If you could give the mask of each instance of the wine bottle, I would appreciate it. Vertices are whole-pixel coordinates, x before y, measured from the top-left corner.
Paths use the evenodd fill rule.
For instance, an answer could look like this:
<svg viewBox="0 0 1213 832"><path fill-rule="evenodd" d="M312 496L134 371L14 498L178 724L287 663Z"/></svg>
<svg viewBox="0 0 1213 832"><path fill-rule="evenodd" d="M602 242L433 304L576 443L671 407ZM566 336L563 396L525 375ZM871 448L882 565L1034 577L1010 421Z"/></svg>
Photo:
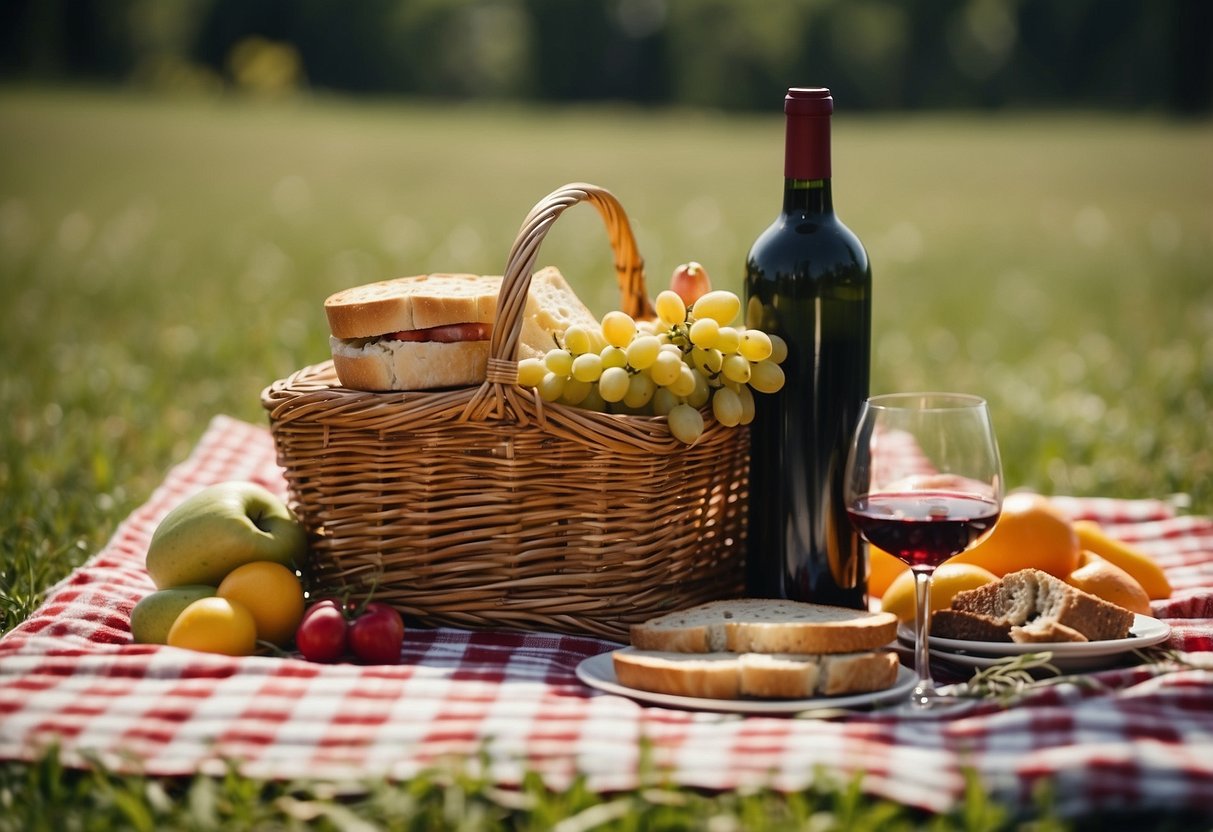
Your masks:
<svg viewBox="0 0 1213 832"><path fill-rule="evenodd" d="M843 478L848 447L869 385L871 322L871 274L867 254L859 240L836 216L832 202L830 128L833 100L829 89L792 88L787 92L783 206L780 215L754 242L746 263L745 294L747 325L779 335L788 344L783 390L760 399L751 431L750 500L746 576L748 594L758 597L777 597L859 608L867 606L867 549L847 517L843 496Z"/></svg>

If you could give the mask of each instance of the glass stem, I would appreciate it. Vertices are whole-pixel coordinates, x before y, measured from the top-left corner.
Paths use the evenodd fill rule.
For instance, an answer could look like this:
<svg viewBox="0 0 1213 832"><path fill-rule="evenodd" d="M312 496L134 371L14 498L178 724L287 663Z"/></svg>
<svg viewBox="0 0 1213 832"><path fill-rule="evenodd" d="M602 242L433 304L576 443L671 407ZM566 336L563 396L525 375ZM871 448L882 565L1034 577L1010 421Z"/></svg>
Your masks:
<svg viewBox="0 0 1213 832"><path fill-rule="evenodd" d="M915 579L916 601L915 664L918 677L918 683L913 693L913 703L917 706L925 707L930 705L936 695L930 668L929 638L930 620L930 592L933 569L921 570L915 569L914 573Z"/></svg>

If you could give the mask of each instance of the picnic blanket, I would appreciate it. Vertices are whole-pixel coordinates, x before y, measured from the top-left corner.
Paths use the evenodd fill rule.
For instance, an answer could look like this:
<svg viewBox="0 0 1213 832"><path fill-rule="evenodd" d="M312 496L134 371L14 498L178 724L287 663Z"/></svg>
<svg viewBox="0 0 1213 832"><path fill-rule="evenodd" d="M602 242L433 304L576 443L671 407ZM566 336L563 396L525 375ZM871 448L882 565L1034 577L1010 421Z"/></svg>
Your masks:
<svg viewBox="0 0 1213 832"><path fill-rule="evenodd" d="M845 779L862 770L865 791L930 811L947 811L963 794L966 772L974 771L995 798L1027 808L1038 785L1051 782L1057 811L1071 815L1120 808L1212 811L1213 790L1213 518L1179 515L1163 500L1059 499L1071 515L1095 519L1156 558L1176 588L1172 599L1153 603L1156 614L1174 628L1168 645L1183 661L1118 666L1082 677L1097 684L1061 684L1035 690L1011 706L979 699L957 713L912 717L877 708L824 717L744 716L649 706L583 686L574 672L581 660L617 647L608 641L563 635L412 629L399 666L322 665L268 655L234 658L131 643L130 608L154 587L142 564L153 529L170 508L202 485L245 478L284 494L284 482L267 429L218 416L188 459L176 466L147 502L122 523L106 546L55 587L32 617L0 639L0 759L32 759L53 743L68 766L100 760L113 768L156 775L220 773L233 763L250 776L273 778L409 778L454 756L504 785L518 784L529 770L561 789L581 775L594 790L629 789L654 776L688 786L720 790L759 785L790 791L808 786L821 771Z"/></svg>

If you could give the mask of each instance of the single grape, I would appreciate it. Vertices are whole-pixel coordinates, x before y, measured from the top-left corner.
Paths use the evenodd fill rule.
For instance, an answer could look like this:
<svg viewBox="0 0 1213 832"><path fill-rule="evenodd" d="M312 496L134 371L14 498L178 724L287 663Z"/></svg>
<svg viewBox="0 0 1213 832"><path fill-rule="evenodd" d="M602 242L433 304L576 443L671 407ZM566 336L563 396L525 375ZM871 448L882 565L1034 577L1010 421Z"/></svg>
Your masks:
<svg viewBox="0 0 1213 832"><path fill-rule="evenodd" d="M569 378L565 383L564 389L559 400L563 403L576 406L581 405L590 393L593 387L593 383L580 381L574 378Z"/></svg>
<svg viewBox="0 0 1213 832"><path fill-rule="evenodd" d="M771 357L773 347L771 338L764 331L753 329L747 329L743 335L737 351L748 360L754 362L764 360Z"/></svg>
<svg viewBox="0 0 1213 832"><path fill-rule="evenodd" d="M704 425L702 416L698 410L687 404L678 404L670 410L667 418L671 433L680 441L688 445L693 445L703 433Z"/></svg>
<svg viewBox="0 0 1213 832"><path fill-rule="evenodd" d="M716 347L720 328L718 322L710 317L696 319L689 329L689 338L694 345L703 349L712 349Z"/></svg>
<svg viewBox="0 0 1213 832"><path fill-rule="evenodd" d="M711 318L719 325L729 325L736 319L741 309L741 302L737 295L727 290L717 290L706 293L697 299L692 309L692 315L697 321L704 318Z"/></svg>
<svg viewBox="0 0 1213 832"><path fill-rule="evenodd" d="M712 410L716 420L726 427L733 427L740 423L743 412L743 405L738 394L727 388L720 388L712 397Z"/></svg>
<svg viewBox="0 0 1213 832"><path fill-rule="evenodd" d="M723 360L723 355L718 349L705 349L697 347L692 349L691 354L691 359L695 368L703 372L708 375L712 375L721 371Z"/></svg>
<svg viewBox="0 0 1213 832"><path fill-rule="evenodd" d="M565 349L575 356L590 352L593 346L591 331L587 328L578 324L573 324L567 328L564 335Z"/></svg>
<svg viewBox="0 0 1213 832"><path fill-rule="evenodd" d="M686 398L692 395L696 388L696 375L698 375L691 367L683 363L680 368L678 377L669 386L670 391L681 398Z"/></svg>
<svg viewBox="0 0 1213 832"><path fill-rule="evenodd" d="M524 387L537 387L542 381L548 370L543 360L539 358L533 357L520 360L518 364L518 373L517 384Z"/></svg>
<svg viewBox="0 0 1213 832"><path fill-rule="evenodd" d="M788 347L786 342L780 336L772 334L768 336L772 346L772 352L768 359L777 364L782 364L786 358L788 353Z"/></svg>
<svg viewBox="0 0 1213 832"><path fill-rule="evenodd" d="M680 399L676 396L666 387L658 387L654 392L652 399L652 407L653 411L656 415L663 416L668 415L674 407L682 403Z"/></svg>
<svg viewBox="0 0 1213 832"><path fill-rule="evenodd" d="M598 391L604 401L611 403L623 400L629 389L630 380L627 370L620 366L604 368L598 381Z"/></svg>
<svg viewBox="0 0 1213 832"><path fill-rule="evenodd" d="M724 358L721 371L726 378L739 384L743 384L749 381L752 373L751 362L741 355L735 353Z"/></svg>
<svg viewBox="0 0 1213 832"><path fill-rule="evenodd" d="M603 399L598 390L596 385L591 385L590 392L580 404L580 408L600 412L604 412L607 408L607 404Z"/></svg>
<svg viewBox="0 0 1213 832"><path fill-rule="evenodd" d="M720 326L718 332L715 348L726 354L738 352L742 337L742 332L736 328L731 326Z"/></svg>
<svg viewBox="0 0 1213 832"><path fill-rule="evenodd" d="M601 331L608 344L621 349L627 346L636 334L636 323L632 317L621 311L611 311L604 316L601 323Z"/></svg>
<svg viewBox="0 0 1213 832"><path fill-rule="evenodd" d="M638 335L627 347L625 353L627 364L638 370L644 370L650 367L661 348L661 342L656 335Z"/></svg>
<svg viewBox="0 0 1213 832"><path fill-rule="evenodd" d="M742 411L741 418L739 423L746 426L752 422L755 416L755 401L752 392L748 386L742 385L736 392L742 407Z"/></svg>
<svg viewBox="0 0 1213 832"><path fill-rule="evenodd" d="M680 296L671 290L665 290L657 295L654 304L659 320L667 326L683 323L686 318L686 305Z"/></svg>
<svg viewBox="0 0 1213 832"><path fill-rule="evenodd" d="M560 398L563 392L567 377L548 371L538 386L540 396L544 401L553 402Z"/></svg>
<svg viewBox="0 0 1213 832"><path fill-rule="evenodd" d="M573 356L568 350L562 349L552 349L544 357L543 362L548 371L567 379L571 374L574 360Z"/></svg>
<svg viewBox="0 0 1213 832"><path fill-rule="evenodd" d="M679 377L683 363L680 352L671 352L663 350L658 355L649 369L650 376L656 384L663 387L672 385Z"/></svg>
<svg viewBox="0 0 1213 832"><path fill-rule="evenodd" d="M695 386L693 391L687 398L688 403L692 406L698 408L704 406L708 401L711 395L711 389L708 378L700 370L694 370L695 382Z"/></svg>
<svg viewBox="0 0 1213 832"><path fill-rule="evenodd" d="M652 400L657 387L649 375L643 371L630 375L628 390L623 399L624 404L629 407L637 409L645 407Z"/></svg>
<svg viewBox="0 0 1213 832"><path fill-rule="evenodd" d="M749 385L755 390L762 393L774 393L783 387L785 379L783 371L773 360L768 359L752 365Z"/></svg>
<svg viewBox="0 0 1213 832"><path fill-rule="evenodd" d="M599 354L593 352L589 352L578 356L573 360L571 370L572 377L578 381L591 382L597 381L601 374L603 367L602 360Z"/></svg>
<svg viewBox="0 0 1213 832"><path fill-rule="evenodd" d="M602 366L604 370L610 367L624 367L628 364L626 351L616 346L608 345L601 350L600 355L602 362Z"/></svg>

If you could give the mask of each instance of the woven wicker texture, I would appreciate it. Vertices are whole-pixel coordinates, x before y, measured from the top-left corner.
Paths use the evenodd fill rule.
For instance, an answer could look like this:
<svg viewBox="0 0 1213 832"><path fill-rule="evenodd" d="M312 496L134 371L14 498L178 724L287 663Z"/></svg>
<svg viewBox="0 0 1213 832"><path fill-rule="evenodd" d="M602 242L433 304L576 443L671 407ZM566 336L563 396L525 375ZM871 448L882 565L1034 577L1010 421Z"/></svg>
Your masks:
<svg viewBox="0 0 1213 832"><path fill-rule="evenodd" d="M509 254L499 297L487 378L481 387L406 393L368 393L340 387L330 361L302 369L268 387L261 395L294 508L312 536L311 581L321 591L350 591L355 599L372 593L422 624L564 632L627 640L628 626L655 614L741 593L748 473L749 429L721 427L705 410L705 432L693 447L671 438L664 418L611 415L542 401L533 389L517 387L515 354L527 292L543 238L563 211L584 201L597 208L608 230L624 310L638 317L651 316L640 257L626 215L612 194L596 186L573 183L548 194L528 215Z"/></svg>

